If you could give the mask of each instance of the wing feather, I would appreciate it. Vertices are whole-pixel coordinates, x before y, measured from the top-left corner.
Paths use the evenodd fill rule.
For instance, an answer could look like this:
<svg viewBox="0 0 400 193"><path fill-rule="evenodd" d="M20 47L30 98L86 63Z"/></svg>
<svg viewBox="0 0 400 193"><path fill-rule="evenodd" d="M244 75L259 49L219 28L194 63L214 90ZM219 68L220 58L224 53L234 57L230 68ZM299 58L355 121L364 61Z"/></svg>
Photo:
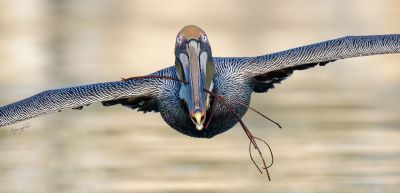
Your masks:
<svg viewBox="0 0 400 193"><path fill-rule="evenodd" d="M271 89L275 88L274 84L280 84L283 80L287 79L290 75L292 75L294 71L308 69L317 66L324 66L328 63L334 61L329 61L327 62L313 63L300 65L292 67L285 68L283 69L271 71L264 74L258 75L253 78L254 88L253 86L253 91L257 93L261 93L266 92L270 89Z"/></svg>
<svg viewBox="0 0 400 193"><path fill-rule="evenodd" d="M296 70L301 70L308 69L317 65L323 66L330 62L347 58L374 55L383 54L400 53L400 34L394 34L392 35L355 36L349 36L300 47L279 52L255 57L229 58L216 58L220 61L231 61L235 67L247 76L253 78L255 92L265 92L274 87L274 84L280 83L282 81L292 74Z"/></svg>
<svg viewBox="0 0 400 193"><path fill-rule="evenodd" d="M349 36L300 47L276 53L255 57L244 66L244 70L255 75L263 74L275 70L298 66L306 64L329 62L330 61L354 57L382 54L400 53L400 34L395 34L393 35L356 36Z"/></svg>
<svg viewBox="0 0 400 193"><path fill-rule="evenodd" d="M161 90L164 81L159 79L138 79L134 80L101 83L51 90L45 91L30 97L8 105L0 107L0 127L3 126L12 124L39 116L55 112L59 112L68 109L82 109L83 106L98 102L103 102L107 105L107 102L129 99L131 102L134 101L138 104L145 99L145 103L150 100L154 102ZM173 70L173 66L155 73L153 74L162 75L170 75ZM140 108L146 111L157 110L152 102L153 106L146 106L146 107L139 105L135 106L131 106L131 108Z"/></svg>

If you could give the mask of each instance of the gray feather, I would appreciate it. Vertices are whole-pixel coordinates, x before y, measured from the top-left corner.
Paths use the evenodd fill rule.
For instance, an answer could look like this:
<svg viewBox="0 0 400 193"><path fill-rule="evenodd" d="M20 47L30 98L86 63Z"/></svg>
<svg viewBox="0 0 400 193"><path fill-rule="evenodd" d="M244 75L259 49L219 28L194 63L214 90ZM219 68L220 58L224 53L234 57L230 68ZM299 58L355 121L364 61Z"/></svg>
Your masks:
<svg viewBox="0 0 400 193"><path fill-rule="evenodd" d="M276 70L299 66L306 64L321 63L347 58L365 56L381 54L400 53L400 34L395 34L393 35L384 35L362 36L350 36L322 42L275 53L254 57L222 58L215 58L218 60L230 61L238 71L245 73L249 76L255 76L267 73Z"/></svg>
<svg viewBox="0 0 400 193"><path fill-rule="evenodd" d="M0 107L0 127L3 126L12 124L35 117L55 112L59 112L68 109L79 109L83 106L98 102L108 101L126 98L141 97L156 97L158 94L163 81L155 79L141 79L139 80L133 80L125 82L120 81L116 82L99 83L95 84L66 88L45 91L25 99L2 107ZM171 69L165 69L154 74L161 74L166 71Z"/></svg>
<svg viewBox="0 0 400 193"><path fill-rule="evenodd" d="M400 35L397 34L393 35L358 36L350 36L322 42L271 54L261 56L253 57L225 58L216 58L217 62L215 63L231 63L235 71L239 71L248 77L252 77L254 86L253 89L256 92L266 92L277 84L289 77L295 70L304 70L318 65L323 66L330 62L347 58L374 55L381 54L400 53Z"/></svg>

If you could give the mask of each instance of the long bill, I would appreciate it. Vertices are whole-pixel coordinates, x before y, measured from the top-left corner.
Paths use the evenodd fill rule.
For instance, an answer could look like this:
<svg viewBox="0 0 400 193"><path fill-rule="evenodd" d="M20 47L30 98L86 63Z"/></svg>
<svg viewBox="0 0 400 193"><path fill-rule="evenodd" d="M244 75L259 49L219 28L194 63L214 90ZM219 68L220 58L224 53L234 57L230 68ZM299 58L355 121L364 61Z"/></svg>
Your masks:
<svg viewBox="0 0 400 193"><path fill-rule="evenodd" d="M203 91L205 84L205 65L207 58L207 52L201 52L201 47L199 42L195 40L188 41L187 47L188 65L183 65L186 67L184 70L188 78L187 80L188 82L187 90L188 92L188 106L190 115L193 122L198 130L202 130L205 119L206 113L206 102L207 94Z"/></svg>

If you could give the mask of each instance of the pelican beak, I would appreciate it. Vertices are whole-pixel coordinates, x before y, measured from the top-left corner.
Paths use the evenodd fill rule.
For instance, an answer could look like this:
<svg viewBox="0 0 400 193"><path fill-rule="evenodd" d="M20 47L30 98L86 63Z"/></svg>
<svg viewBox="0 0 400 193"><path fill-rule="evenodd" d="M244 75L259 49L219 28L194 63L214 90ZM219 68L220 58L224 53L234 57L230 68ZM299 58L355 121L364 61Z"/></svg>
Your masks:
<svg viewBox="0 0 400 193"><path fill-rule="evenodd" d="M180 79L185 80L185 83L181 83L179 94L179 98L183 100L186 104L188 116L191 121L197 130L201 131L206 120L206 116L207 110L210 106L209 94L204 91L204 89L212 90L213 86L213 81L215 74L215 65L213 59L210 45L207 36L203 30L196 26L192 25L186 26L177 34L175 48L175 67L177 75Z"/></svg>
<svg viewBox="0 0 400 193"><path fill-rule="evenodd" d="M202 118L202 114L200 112L196 112L194 115L194 116L196 123L196 129L201 130L203 129Z"/></svg>
<svg viewBox="0 0 400 193"><path fill-rule="evenodd" d="M206 111L207 93L204 92L205 84L206 80L205 76L206 76L205 70L208 57L207 51L202 51L201 47L201 42L194 39L187 41L183 52L179 53L179 60L182 65L182 70L188 82L184 87L186 88L183 93L180 93L187 102L189 112L191 119L197 130L202 130L205 121Z"/></svg>

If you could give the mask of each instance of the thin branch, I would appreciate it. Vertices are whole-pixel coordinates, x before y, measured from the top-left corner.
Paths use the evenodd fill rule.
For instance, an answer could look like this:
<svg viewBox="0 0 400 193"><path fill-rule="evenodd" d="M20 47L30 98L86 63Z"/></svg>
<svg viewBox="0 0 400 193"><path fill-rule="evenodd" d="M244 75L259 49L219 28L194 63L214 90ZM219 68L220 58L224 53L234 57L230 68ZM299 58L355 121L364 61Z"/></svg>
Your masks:
<svg viewBox="0 0 400 193"><path fill-rule="evenodd" d="M281 129L282 127L280 124L268 117L254 108L239 101L233 101L243 106L248 108L254 112L260 115L266 119L270 121L276 125Z"/></svg>
<svg viewBox="0 0 400 193"><path fill-rule="evenodd" d="M211 114L209 119L206 124L205 129L207 129L212 120L212 119L214 115L214 106L209 107L212 108L210 110Z"/></svg>
<svg viewBox="0 0 400 193"><path fill-rule="evenodd" d="M264 169L267 175L269 181L271 181L271 178L269 173L268 168L272 166L273 162L272 160L271 163L268 167L267 165L263 155L260 149L257 144L256 140L258 140L264 142L268 147L270 151L271 155L273 155L272 151L270 147L265 141L258 138L254 137L248 128L241 119L240 117L231 105L227 103L225 99L221 96L216 95L216 94L204 89L204 91L208 93L221 104L227 107L228 111L235 115L240 124L241 125L250 141L250 147L252 144L257 151L261 158L263 166L262 169ZM252 161L256 167L260 172L260 173L264 173L262 171L255 161L251 153L251 148L249 150L250 157ZM273 156L271 156L271 157L273 161Z"/></svg>

